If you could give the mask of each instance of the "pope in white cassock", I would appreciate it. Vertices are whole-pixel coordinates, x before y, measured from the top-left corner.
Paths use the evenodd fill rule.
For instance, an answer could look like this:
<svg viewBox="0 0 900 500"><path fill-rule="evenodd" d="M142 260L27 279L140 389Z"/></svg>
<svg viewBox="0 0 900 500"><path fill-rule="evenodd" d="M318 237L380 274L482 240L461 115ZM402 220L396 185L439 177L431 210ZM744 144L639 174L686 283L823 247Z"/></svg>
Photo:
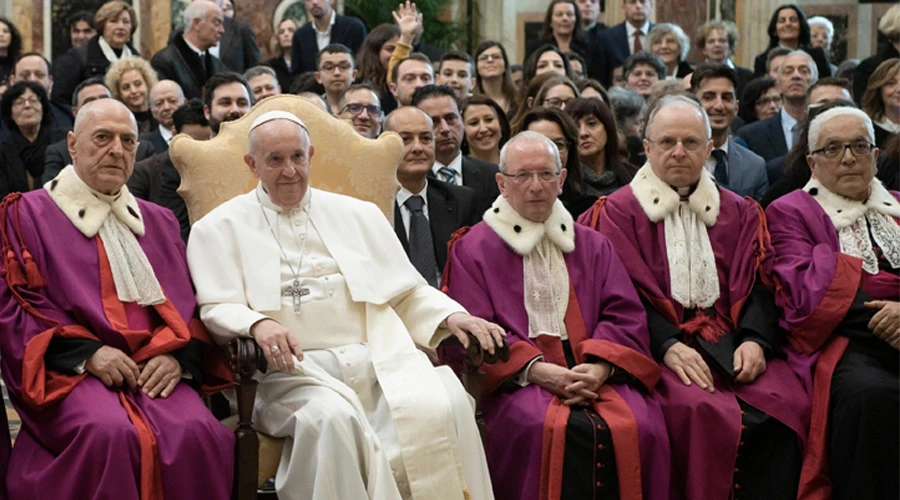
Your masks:
<svg viewBox="0 0 900 500"><path fill-rule="evenodd" d="M313 149L305 125L294 114L271 110L255 120L250 129L250 151L243 159L260 182L255 190L224 203L194 224L188 247L188 259L203 322L221 344L237 336L253 336L265 354L270 370L260 377L253 418L255 428L270 435L288 438L275 480L279 499L492 499L490 481L470 399L451 369L433 366L415 344L433 348L452 334L468 345L468 331L491 353L505 335L499 326L468 315L460 305L427 284L411 264L384 215L373 204L307 187Z"/></svg>

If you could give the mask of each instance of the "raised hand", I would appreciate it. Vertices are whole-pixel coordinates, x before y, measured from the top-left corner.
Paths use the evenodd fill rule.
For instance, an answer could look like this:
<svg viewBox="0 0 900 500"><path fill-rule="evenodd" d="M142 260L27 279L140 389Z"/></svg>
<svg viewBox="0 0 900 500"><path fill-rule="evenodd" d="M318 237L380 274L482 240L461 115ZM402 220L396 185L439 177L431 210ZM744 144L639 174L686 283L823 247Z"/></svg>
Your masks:
<svg viewBox="0 0 900 500"><path fill-rule="evenodd" d="M279 323L270 319L264 319L254 324L251 328L250 333L262 350L269 366L279 371L286 372L293 370L294 366L291 354L297 357L298 361L303 360L303 354L298 341L292 336L289 330Z"/></svg>
<svg viewBox="0 0 900 500"><path fill-rule="evenodd" d="M393 17L395 22L401 31L401 36L400 41L405 44L411 45L415 37L423 28L423 20L421 15L417 9L416 4L407 0L406 2L399 5L397 10L392 12Z"/></svg>
<svg viewBox="0 0 900 500"><path fill-rule="evenodd" d="M677 342L671 346L665 354L663 361L665 365L677 375L685 385L689 386L694 382L703 389L709 392L714 392L714 384L713 377L708 366L699 353L694 349L681 342Z"/></svg>

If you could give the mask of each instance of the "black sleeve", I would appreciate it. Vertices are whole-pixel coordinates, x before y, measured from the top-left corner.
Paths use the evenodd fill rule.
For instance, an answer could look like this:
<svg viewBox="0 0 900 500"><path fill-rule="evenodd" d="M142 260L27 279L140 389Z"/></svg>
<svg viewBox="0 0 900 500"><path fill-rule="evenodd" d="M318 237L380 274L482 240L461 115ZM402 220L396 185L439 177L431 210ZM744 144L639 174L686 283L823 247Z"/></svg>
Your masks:
<svg viewBox="0 0 900 500"><path fill-rule="evenodd" d="M103 346L102 342L90 339L73 339L58 337L54 337L50 342L44 357L46 367L51 370L63 373L71 374L75 373L74 369L77 365L91 357L97 350Z"/></svg>
<svg viewBox="0 0 900 500"><path fill-rule="evenodd" d="M44 171L42 175L42 183L48 182L57 176L66 165L67 163L61 154L58 148L51 146L45 150L45 156Z"/></svg>
<svg viewBox="0 0 900 500"><path fill-rule="evenodd" d="M243 47L244 61L243 61L245 69L249 69L255 66L262 64L262 57L257 42L256 38L249 24L241 22L240 27L240 34Z"/></svg>
<svg viewBox="0 0 900 500"><path fill-rule="evenodd" d="M873 300L868 294L861 290L858 290L843 320L835 330L835 333L851 338L863 340L877 339L868 327L868 323L879 310L865 307L864 303Z"/></svg>
<svg viewBox="0 0 900 500"><path fill-rule="evenodd" d="M753 341L761 345L764 349L767 356L771 354L780 353L778 346L783 342L783 334L778 322L780 317L780 312L775 303L774 294L762 284L758 277L745 304L738 322L738 343Z"/></svg>
<svg viewBox="0 0 900 500"><path fill-rule="evenodd" d="M187 345L170 353L179 363L182 369L183 373L191 375L193 381L198 385L202 385L203 379L203 371L202 346L201 342L195 339L191 339Z"/></svg>
<svg viewBox="0 0 900 500"><path fill-rule="evenodd" d="M84 68L79 56L73 48L54 61L52 74L53 78L53 82L50 99L61 104L71 105L72 95L76 87L82 80Z"/></svg>
<svg viewBox="0 0 900 500"><path fill-rule="evenodd" d="M650 340L650 348L651 352L657 361L661 361L669 348L675 343L681 340L681 332L679 328L664 318L650 302L645 298L641 296L641 300L646 310Z"/></svg>

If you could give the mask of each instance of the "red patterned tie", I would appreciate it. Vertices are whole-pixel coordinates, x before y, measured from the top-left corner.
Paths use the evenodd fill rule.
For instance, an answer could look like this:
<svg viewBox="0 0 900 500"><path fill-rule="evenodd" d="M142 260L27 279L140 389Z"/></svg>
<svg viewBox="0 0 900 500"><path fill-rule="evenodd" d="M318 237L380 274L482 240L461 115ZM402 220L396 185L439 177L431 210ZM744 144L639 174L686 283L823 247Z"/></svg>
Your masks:
<svg viewBox="0 0 900 500"><path fill-rule="evenodd" d="M642 51L642 46L641 42L642 30L637 30L635 33L634 40L633 53L637 53L641 51Z"/></svg>

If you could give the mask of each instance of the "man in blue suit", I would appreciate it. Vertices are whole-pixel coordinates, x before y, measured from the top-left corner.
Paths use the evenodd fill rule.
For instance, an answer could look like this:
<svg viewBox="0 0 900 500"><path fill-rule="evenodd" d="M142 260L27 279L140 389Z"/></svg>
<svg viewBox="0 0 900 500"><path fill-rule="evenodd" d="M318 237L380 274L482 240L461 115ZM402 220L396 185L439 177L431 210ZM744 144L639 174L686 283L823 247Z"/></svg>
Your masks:
<svg viewBox="0 0 900 500"><path fill-rule="evenodd" d="M721 63L707 63L699 66L693 73L691 80L692 90L698 98L708 114L714 148L704 167L714 175L719 185L743 196L751 196L759 201L769 187L765 163L761 157L737 143L730 136L730 127L735 118L738 108L738 102L735 89L737 85L737 73L731 68Z"/></svg>
<svg viewBox="0 0 900 500"><path fill-rule="evenodd" d="M291 73L294 75L317 70L316 61L316 54L328 45L339 43L350 48L353 54L357 54L367 34L366 26L357 18L340 15L332 9L332 0L305 0L305 7L311 19L294 33L292 45Z"/></svg>
<svg viewBox="0 0 900 500"><path fill-rule="evenodd" d="M653 0L622 0L622 7L625 14L625 21L599 33L596 37L597 43L594 49L602 49L603 57L595 57L591 64L601 65L602 69L598 71L591 71L592 74L597 74L604 85L608 87L612 84L612 73L615 68L620 67L629 56L642 50L650 50L646 37L649 31L654 26L648 21L653 7Z"/></svg>

